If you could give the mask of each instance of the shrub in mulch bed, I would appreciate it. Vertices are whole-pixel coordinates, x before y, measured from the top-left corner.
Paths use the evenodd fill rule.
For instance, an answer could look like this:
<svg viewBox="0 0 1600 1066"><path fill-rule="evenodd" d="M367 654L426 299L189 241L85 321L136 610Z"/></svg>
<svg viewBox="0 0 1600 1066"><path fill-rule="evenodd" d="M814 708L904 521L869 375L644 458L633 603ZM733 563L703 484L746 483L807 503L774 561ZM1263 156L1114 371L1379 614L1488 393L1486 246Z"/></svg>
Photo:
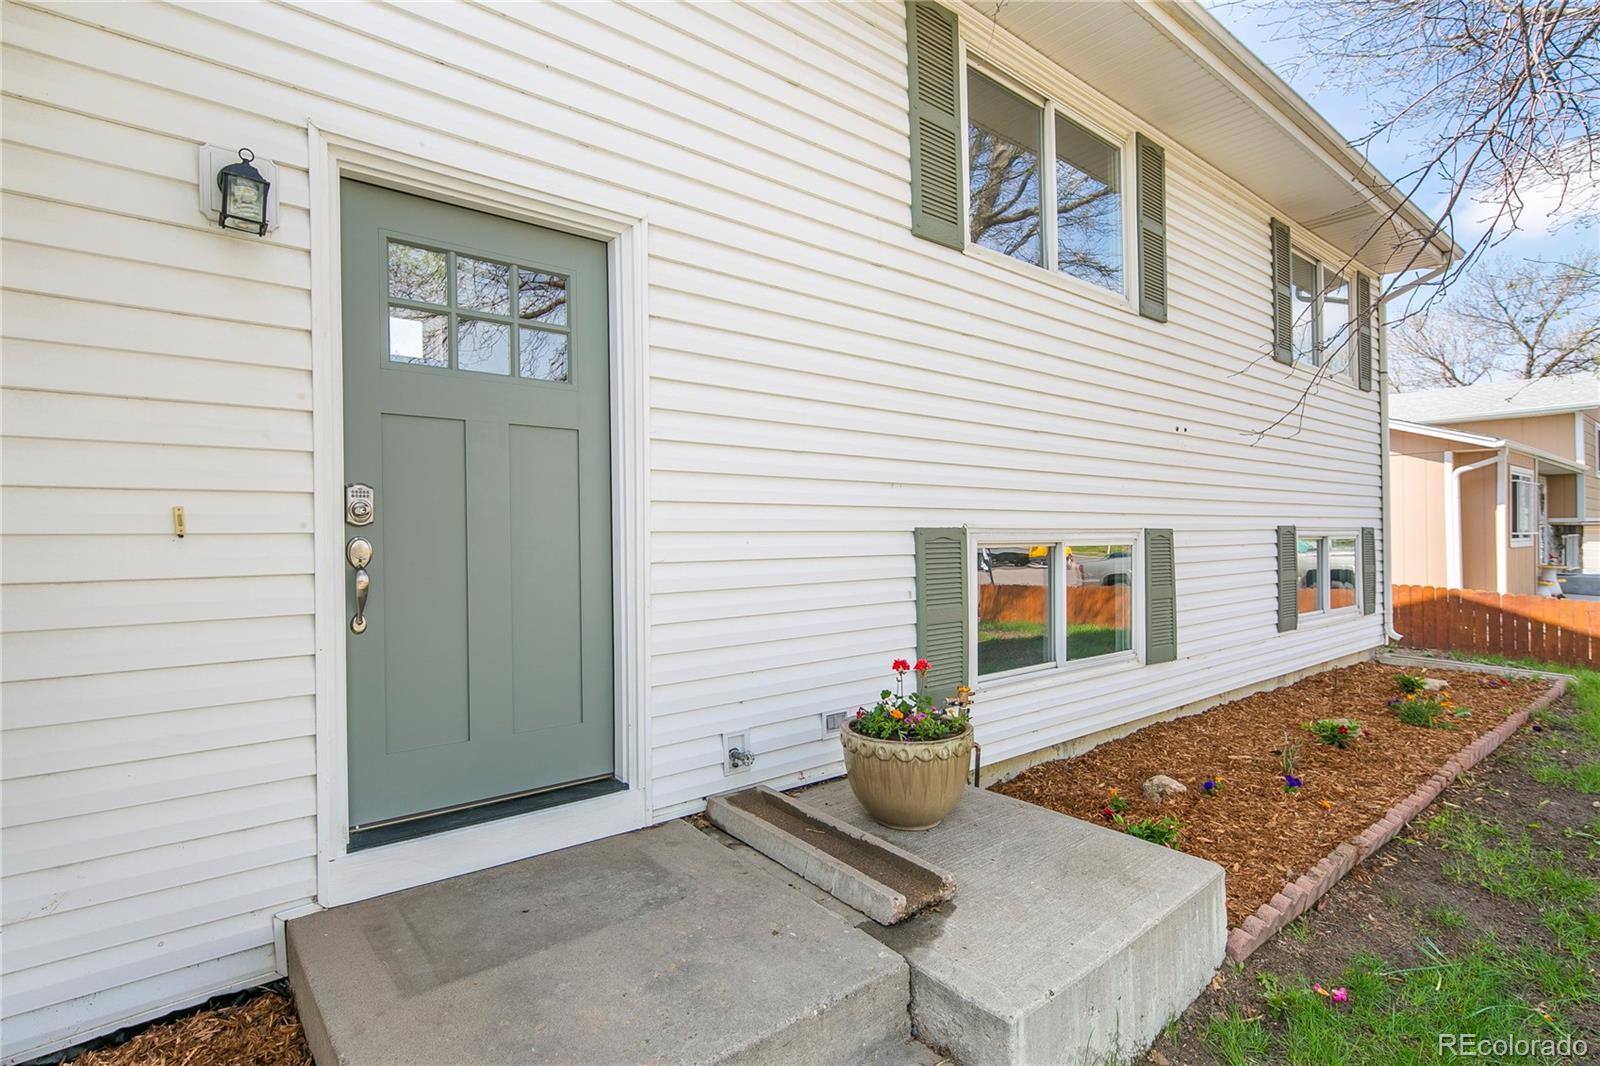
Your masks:
<svg viewBox="0 0 1600 1066"><path fill-rule="evenodd" d="M90 1050L72 1060L73 1066L314 1066L291 997L277 990L260 990L236 1005L208 1008L149 1025L122 1041Z"/></svg>
<svg viewBox="0 0 1600 1066"><path fill-rule="evenodd" d="M1549 682L1451 670L1438 673L1449 681L1456 706L1471 713L1451 720L1451 728L1404 725L1391 701L1401 694L1395 667L1369 662L1321 673L1282 688L1253 695L1198 714L1153 725L1073 758L1042 764L994 787L995 791L1105 825L1103 812L1111 788L1127 801L1122 818L1128 821L1170 816L1181 822L1180 849L1218 863L1226 870L1228 926L1236 928L1294 879L1377 821L1429 779L1451 757L1546 692ZM1318 742L1306 724L1331 719L1360 720L1360 735L1343 748ZM1163 804L1146 800L1140 791L1143 781L1161 773L1179 780L1188 790ZM1281 755L1286 740L1299 748L1293 768L1301 787L1286 791ZM1207 791L1203 784L1220 779L1224 787Z"/></svg>

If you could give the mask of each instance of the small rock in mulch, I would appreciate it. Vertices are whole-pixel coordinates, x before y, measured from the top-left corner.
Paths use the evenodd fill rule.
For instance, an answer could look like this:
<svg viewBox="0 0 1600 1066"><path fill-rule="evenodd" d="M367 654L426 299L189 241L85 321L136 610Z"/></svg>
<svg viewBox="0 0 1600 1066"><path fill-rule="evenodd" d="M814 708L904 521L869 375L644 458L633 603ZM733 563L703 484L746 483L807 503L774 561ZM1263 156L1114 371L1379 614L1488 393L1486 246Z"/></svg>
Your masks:
<svg viewBox="0 0 1600 1066"><path fill-rule="evenodd" d="M148 1027L125 1042L86 1053L74 1060L74 1066L314 1066L291 998L278 992L266 991L239 1005L202 1011Z"/></svg>
<svg viewBox="0 0 1600 1066"><path fill-rule="evenodd" d="M1142 783L1142 792L1147 801L1164 803L1170 799L1187 791L1186 786L1168 775L1161 774L1149 778Z"/></svg>
<svg viewBox="0 0 1600 1066"><path fill-rule="evenodd" d="M1440 769L1444 762L1547 690L1547 680L1518 678L1505 685L1494 675L1452 670L1449 678L1457 705L1472 712L1446 729L1401 724L1389 702L1399 695L1396 668L1370 662L1325 672L1194 715L1152 725L1074 758L1045 763L994 787L997 791L1102 825L1108 789L1117 788L1127 800L1127 820L1170 814L1181 822L1180 849L1218 863L1226 870L1228 924L1234 926L1336 847L1358 835ZM1344 749L1321 743L1303 727L1310 720L1346 717L1363 721L1363 735ZM1161 773L1187 784L1187 790L1161 803L1143 799L1141 782ZM1296 793L1285 792L1280 755L1286 740L1300 746L1294 773L1303 783ZM1220 787L1202 788L1209 778Z"/></svg>

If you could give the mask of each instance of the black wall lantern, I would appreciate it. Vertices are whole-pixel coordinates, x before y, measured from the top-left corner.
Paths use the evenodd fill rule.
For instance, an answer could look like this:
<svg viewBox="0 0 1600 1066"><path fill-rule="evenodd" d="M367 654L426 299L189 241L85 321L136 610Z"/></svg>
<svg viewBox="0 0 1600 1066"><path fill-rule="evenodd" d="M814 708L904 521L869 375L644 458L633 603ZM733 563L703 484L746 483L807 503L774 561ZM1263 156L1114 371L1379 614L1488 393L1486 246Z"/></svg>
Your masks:
<svg viewBox="0 0 1600 1066"><path fill-rule="evenodd" d="M264 236L268 229L268 191L271 183L251 164L255 155L249 148L241 148L238 153L240 161L223 167L216 173L221 205L217 221L221 227L255 232L259 236Z"/></svg>

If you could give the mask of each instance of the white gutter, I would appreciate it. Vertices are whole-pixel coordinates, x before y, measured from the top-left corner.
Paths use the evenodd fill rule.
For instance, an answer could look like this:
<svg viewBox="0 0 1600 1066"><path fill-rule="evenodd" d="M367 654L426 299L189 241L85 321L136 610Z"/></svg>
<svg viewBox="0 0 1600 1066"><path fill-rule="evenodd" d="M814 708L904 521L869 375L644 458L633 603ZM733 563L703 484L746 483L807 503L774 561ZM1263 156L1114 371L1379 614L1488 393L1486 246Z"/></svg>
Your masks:
<svg viewBox="0 0 1600 1066"><path fill-rule="evenodd" d="M1376 306L1377 325L1376 370L1375 386L1378 390L1380 425L1380 528L1384 563L1381 575L1387 579L1392 577L1394 555L1392 550L1390 493L1391 485L1390 430L1388 412L1387 341L1385 308L1381 299ZM1393 581L1378 582L1383 591L1383 622L1386 639L1397 644L1403 637L1393 627Z"/></svg>
<svg viewBox="0 0 1600 1066"><path fill-rule="evenodd" d="M1497 459L1497 475L1495 521L1496 591L1503 596L1507 592L1509 524L1507 493L1509 456L1509 449L1502 449Z"/></svg>
<svg viewBox="0 0 1600 1066"><path fill-rule="evenodd" d="M1458 468L1451 468L1445 484L1445 547L1447 571L1447 588L1462 588L1464 584L1462 569L1461 533L1460 479L1465 474L1487 466L1503 463L1506 454L1503 448L1498 455ZM1447 466L1453 462L1453 456L1450 451L1445 451L1445 462ZM1497 556L1497 567L1503 564Z"/></svg>
<svg viewBox="0 0 1600 1066"><path fill-rule="evenodd" d="M1434 268L1423 275L1381 296L1378 302L1380 306L1423 285L1432 281L1444 273L1448 268L1448 264Z"/></svg>

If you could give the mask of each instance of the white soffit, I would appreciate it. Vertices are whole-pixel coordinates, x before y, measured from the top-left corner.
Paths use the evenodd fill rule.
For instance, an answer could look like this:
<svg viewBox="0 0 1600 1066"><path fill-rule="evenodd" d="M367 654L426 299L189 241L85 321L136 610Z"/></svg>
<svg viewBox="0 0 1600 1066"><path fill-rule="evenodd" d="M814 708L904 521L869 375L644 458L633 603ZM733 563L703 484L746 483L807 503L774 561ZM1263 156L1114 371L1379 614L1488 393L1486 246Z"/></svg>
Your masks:
<svg viewBox="0 0 1600 1066"><path fill-rule="evenodd" d="M1427 240L1433 221L1387 184L1342 137L1198 5L1164 1L1157 3L1038 2L977 5L976 9L1056 63L1257 194L1296 227L1310 231L1377 273L1436 267L1449 256L1454 245L1443 233Z"/></svg>

